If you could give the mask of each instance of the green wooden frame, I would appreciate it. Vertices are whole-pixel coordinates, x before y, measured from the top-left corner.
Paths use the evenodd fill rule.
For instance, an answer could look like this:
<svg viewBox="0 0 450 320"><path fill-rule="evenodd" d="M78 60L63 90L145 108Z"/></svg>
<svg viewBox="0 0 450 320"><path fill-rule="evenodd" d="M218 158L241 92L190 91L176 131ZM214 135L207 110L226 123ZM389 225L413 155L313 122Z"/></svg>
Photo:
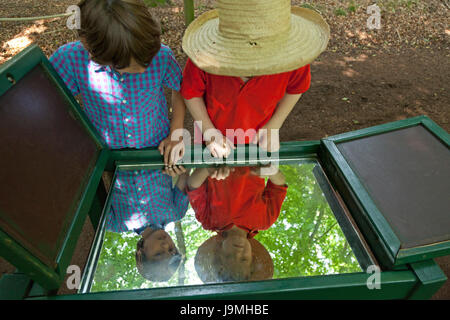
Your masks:
<svg viewBox="0 0 450 320"><path fill-rule="evenodd" d="M335 171L331 174L335 179L334 183L341 184L339 189L345 195L353 210L353 215L360 227L375 248L377 244L381 245L374 250L380 255L383 265L389 267L402 265L408 263L420 261L448 254L450 254L450 241L446 241L426 246L405 249L401 248L401 243L389 224L386 220L373 201L365 188L342 154L337 148L337 144L348 141L371 136L420 125L425 128L445 144L448 148L450 144L450 135L430 119L425 116L420 116L343 134L327 138L322 140L323 146L322 152L324 157L329 161L328 171ZM355 214L356 210L360 214Z"/></svg>
<svg viewBox="0 0 450 320"><path fill-rule="evenodd" d="M70 262L79 236L87 214L91 211L91 204L97 192L98 186L109 156L109 150L101 137L88 119L75 99L60 77L37 45L31 45L0 67L0 96L37 66L41 66L68 102L69 107L68 111L82 124L97 146L97 161L88 179L86 187L81 196L66 234L61 248L56 259L56 268L47 265L35 257L5 232L0 229L0 255L13 264L20 270L48 290L58 289L66 274L66 269ZM14 81L7 80L12 77Z"/></svg>
<svg viewBox="0 0 450 320"><path fill-rule="evenodd" d="M400 242L336 147L336 143L417 125L422 125L449 146L450 136L427 117L418 117L340 135L318 141L290 142L282 143L278 159L282 163L309 158L317 158L332 186L343 199L374 255L384 268L381 274L381 290L368 290L367 281L370 275L364 272L347 274L293 278L237 283L210 284L197 286L176 287L54 296L55 290L59 288L65 276L65 271L70 261L87 214L97 230L94 246L91 251L88 264L95 263L95 250L99 250L107 209L108 200L100 180L104 170L116 171L117 166L132 168L163 168L162 155L154 148L135 150L109 150L59 76L38 47L33 44L0 67L0 95L13 86L8 77L18 81L37 65L41 65L70 103L70 111L84 126L98 146L97 163L90 176L61 249L56 260L56 268L50 267L35 257L4 231L0 230L0 254L19 268L19 273L3 276L0 280L0 297L18 299L184 299L398 299L402 298L419 299L429 298L446 280L445 275L431 258L450 253L450 241L444 242L422 248L400 249ZM253 159L247 145L245 152L246 160L242 162L235 162L234 165L244 165L267 160L258 156ZM198 150L194 150L192 159L186 166L204 166L212 164L198 159ZM368 247L361 246L360 251Z"/></svg>
<svg viewBox="0 0 450 320"><path fill-rule="evenodd" d="M143 299L147 300L162 299L325 299L429 299L447 279L441 270L434 261L429 260L414 264L402 266L399 270L387 270L380 273L381 280L380 285L382 289L368 289L367 282L370 274L364 272L347 274L291 278L240 283L211 284L205 285L147 289L91 293L83 293L71 295L50 295L44 291L39 294L39 290L29 294L19 291L31 287L23 281L23 285L18 289L14 291L14 297L22 296L28 299L81 300L88 299ZM112 151L110 161L114 167L119 163L126 164L139 162L144 167L149 164L162 166L162 157L155 148L143 150L122 150ZM281 143L280 158L289 162L293 159L308 158L318 153L321 145L320 141L296 142ZM97 229L94 245L99 245L107 208L105 207ZM8 277L0 279L0 291L5 290L19 283ZM88 264L92 263L94 256L91 251ZM19 280L23 280L21 276L17 274ZM324 160L319 158L322 165Z"/></svg>
<svg viewBox="0 0 450 320"><path fill-rule="evenodd" d="M89 288L94 270L89 270L91 266L95 265L101 249L104 230L105 219L109 204L108 199L95 238L86 266L80 292L85 292L74 295L39 297L45 299L55 299L59 300L70 299L196 299L393 299L414 298L423 299L428 298L446 281L446 277L433 261L429 261L423 266L404 266L398 270L385 271L381 272L381 290L374 289L370 290L367 286L367 280L371 274L362 272L349 274L291 278L241 283L208 284L189 286L92 293L86 292ZM131 166L127 169L163 168L162 157L154 147L144 150L122 150L112 151L112 155L110 160L113 167L124 167ZM321 145L321 141L309 141L305 142L292 142L282 143L279 154L280 164L312 158L319 160L320 165L323 161L317 157ZM203 166L208 164L204 162L193 162L187 166ZM247 162L258 159L250 159L246 149Z"/></svg>

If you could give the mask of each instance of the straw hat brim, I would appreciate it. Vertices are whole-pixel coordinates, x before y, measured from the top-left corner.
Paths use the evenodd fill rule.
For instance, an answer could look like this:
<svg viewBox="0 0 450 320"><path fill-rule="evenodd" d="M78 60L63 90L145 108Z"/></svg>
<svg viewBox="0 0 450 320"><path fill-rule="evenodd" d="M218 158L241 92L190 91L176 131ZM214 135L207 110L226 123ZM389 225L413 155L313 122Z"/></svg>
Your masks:
<svg viewBox="0 0 450 320"><path fill-rule="evenodd" d="M224 38L219 31L218 10L211 10L201 15L188 26L183 37L182 48L197 67L211 74L229 76L257 76L281 73L291 71L311 63L326 49L330 35L330 28L320 14L307 8L291 7L291 27L289 33L286 37L277 37L269 40L265 39L250 41L239 39Z"/></svg>
<svg viewBox="0 0 450 320"><path fill-rule="evenodd" d="M220 235L216 235L205 241L198 249L195 257L194 264L195 268L200 279L205 283L213 283L218 282L214 261L218 245L220 245ZM268 251L260 242L255 239L248 239L252 248L252 267L253 271L249 280L253 281L270 279L273 277L274 269L273 261Z"/></svg>

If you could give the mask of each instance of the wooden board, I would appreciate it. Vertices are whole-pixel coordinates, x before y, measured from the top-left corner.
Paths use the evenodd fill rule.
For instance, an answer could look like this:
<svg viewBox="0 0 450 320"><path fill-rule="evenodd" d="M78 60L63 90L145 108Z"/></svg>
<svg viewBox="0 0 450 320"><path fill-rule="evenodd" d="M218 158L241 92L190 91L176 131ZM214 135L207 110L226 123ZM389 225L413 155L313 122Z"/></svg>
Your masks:
<svg viewBox="0 0 450 320"><path fill-rule="evenodd" d="M358 177L379 209L401 241L401 249L423 246L449 240L450 232L450 152L447 146L421 125L411 127L338 143L337 147Z"/></svg>
<svg viewBox="0 0 450 320"><path fill-rule="evenodd" d="M90 175L95 165L99 148L88 132L71 114L68 101L47 74L42 66L38 65L0 97L0 227L25 248L49 266L55 266L55 260L60 249Z"/></svg>

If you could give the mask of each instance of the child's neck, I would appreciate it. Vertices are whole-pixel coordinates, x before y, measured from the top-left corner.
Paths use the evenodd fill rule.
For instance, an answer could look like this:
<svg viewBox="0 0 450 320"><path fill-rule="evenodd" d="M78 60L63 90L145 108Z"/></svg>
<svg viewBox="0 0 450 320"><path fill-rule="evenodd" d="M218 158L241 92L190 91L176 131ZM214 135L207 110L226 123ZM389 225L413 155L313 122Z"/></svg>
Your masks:
<svg viewBox="0 0 450 320"><path fill-rule="evenodd" d="M140 65L132 58L128 67L121 69L119 69L115 70L121 74L126 73L143 73L146 69L146 68Z"/></svg>
<svg viewBox="0 0 450 320"><path fill-rule="evenodd" d="M248 232L240 228L235 225L234 225L228 230L223 232L222 234L225 236L233 234L238 236L241 237L247 238Z"/></svg>

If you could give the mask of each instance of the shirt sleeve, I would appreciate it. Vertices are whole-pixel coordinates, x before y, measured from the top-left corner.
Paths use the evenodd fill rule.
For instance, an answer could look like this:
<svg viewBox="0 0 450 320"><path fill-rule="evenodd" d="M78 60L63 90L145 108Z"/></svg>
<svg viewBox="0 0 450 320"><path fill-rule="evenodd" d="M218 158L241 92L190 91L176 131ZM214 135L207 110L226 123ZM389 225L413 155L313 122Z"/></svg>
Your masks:
<svg viewBox="0 0 450 320"><path fill-rule="evenodd" d="M207 189L206 184L207 186L206 180L199 188L192 190L188 190L187 192L190 204L195 212L196 219L202 224L204 228L207 228L207 221L209 214L210 208L209 203L207 197Z"/></svg>
<svg viewBox="0 0 450 320"><path fill-rule="evenodd" d="M121 219L118 219L117 215L115 214L114 209L112 206L111 209L107 219L106 228L106 230L113 232L120 233L123 231L127 230L127 229L123 224Z"/></svg>
<svg viewBox="0 0 450 320"><path fill-rule="evenodd" d="M305 92L309 89L311 80L310 64L307 65L302 67L298 69L291 72L290 78L287 86L286 93L291 94L300 94Z"/></svg>
<svg viewBox="0 0 450 320"><path fill-rule="evenodd" d="M69 43L57 49L49 59L50 62L64 82L66 86L67 86L74 96L79 95L80 91L78 84L76 80L76 76L75 69L73 63L74 59L71 57L70 50L71 47Z"/></svg>
<svg viewBox="0 0 450 320"><path fill-rule="evenodd" d="M180 219L184 217L187 211L189 203L188 198L188 196L177 187L173 187L173 200L174 204L175 214L178 219Z"/></svg>
<svg viewBox="0 0 450 320"><path fill-rule="evenodd" d="M163 80L162 82L164 86L179 92L180 90L182 75L181 69L173 54L172 50L168 47L164 46L166 53L164 57L165 70Z"/></svg>
<svg viewBox="0 0 450 320"><path fill-rule="evenodd" d="M206 76L205 72L200 69L189 59L188 59L185 66L183 73L183 81L181 85L181 94L186 101L195 97L203 97L206 87Z"/></svg>
<svg viewBox="0 0 450 320"><path fill-rule="evenodd" d="M270 181L270 178L267 183L266 187L264 191L263 197L265 201L267 209L267 229L274 223L275 223L279 216L281 209L283 203L287 193L287 185L281 186L276 185Z"/></svg>

